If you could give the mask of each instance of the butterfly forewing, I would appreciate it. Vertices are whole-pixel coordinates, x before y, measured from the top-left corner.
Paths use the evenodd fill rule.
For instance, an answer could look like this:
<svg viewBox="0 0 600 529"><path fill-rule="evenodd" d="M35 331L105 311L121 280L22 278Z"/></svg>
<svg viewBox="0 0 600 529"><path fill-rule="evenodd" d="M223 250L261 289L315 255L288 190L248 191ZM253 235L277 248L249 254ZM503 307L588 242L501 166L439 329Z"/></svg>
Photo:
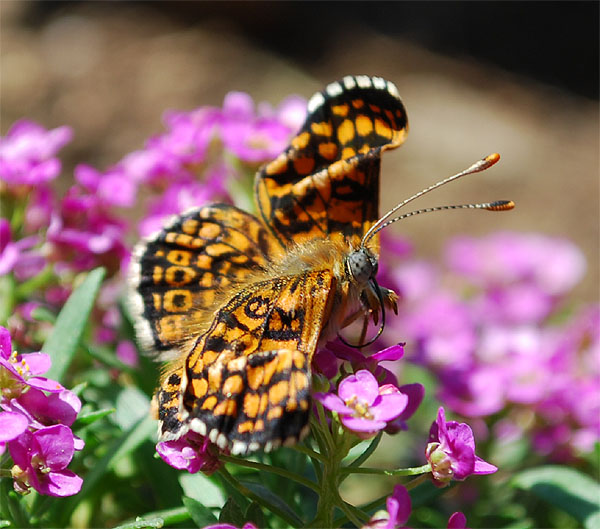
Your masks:
<svg viewBox="0 0 600 529"><path fill-rule="evenodd" d="M168 374L158 397L163 434L169 437L179 432L183 418L198 433L208 436L222 448L228 447L238 454L262 447L267 449L287 440L299 440L307 423L310 404L311 362L323 324L331 308L332 295L335 291L335 279L329 270L313 270L298 275L273 279L251 284L238 293L218 311L208 331L196 343L185 363L177 372ZM182 393L176 390L183 377Z"/></svg>
<svg viewBox="0 0 600 529"><path fill-rule="evenodd" d="M141 246L137 258L137 295L140 302L136 308L140 313L138 335L148 349L160 355L178 349L192 334L202 332L206 321L205 310L214 304L218 293L235 282L243 281L247 275L265 267L280 254L281 248L278 242L256 217L230 205L212 204L189 212L179 217L159 233Z"/></svg>
<svg viewBox="0 0 600 529"><path fill-rule="evenodd" d="M408 127L406 112L394 86L380 78L371 78L365 76L347 77L339 82L333 83L310 99L308 120L283 154L263 168L256 177L255 197L259 211L265 223L283 243L299 243L316 238L341 238L357 242L378 217L380 160L382 151L399 146L404 140Z"/></svg>

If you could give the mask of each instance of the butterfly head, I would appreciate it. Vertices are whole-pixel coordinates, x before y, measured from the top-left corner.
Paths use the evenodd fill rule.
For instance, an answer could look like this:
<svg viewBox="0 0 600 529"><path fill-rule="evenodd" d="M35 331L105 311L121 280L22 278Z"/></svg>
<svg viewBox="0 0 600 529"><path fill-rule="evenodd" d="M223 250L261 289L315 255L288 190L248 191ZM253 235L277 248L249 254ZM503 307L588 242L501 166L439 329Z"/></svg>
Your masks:
<svg viewBox="0 0 600 529"><path fill-rule="evenodd" d="M351 277L359 284L365 284L370 280L374 279L377 273L378 267L378 262L376 257L366 248L361 246L360 248L351 252L346 259L346 267Z"/></svg>

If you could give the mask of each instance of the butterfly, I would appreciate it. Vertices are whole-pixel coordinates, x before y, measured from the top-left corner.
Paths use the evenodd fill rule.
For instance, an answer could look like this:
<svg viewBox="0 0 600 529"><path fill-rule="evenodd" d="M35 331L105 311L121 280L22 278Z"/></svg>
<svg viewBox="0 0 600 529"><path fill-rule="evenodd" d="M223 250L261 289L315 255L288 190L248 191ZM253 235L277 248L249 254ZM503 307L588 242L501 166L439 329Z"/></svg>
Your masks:
<svg viewBox="0 0 600 529"><path fill-rule="evenodd" d="M376 283L379 245L377 231L392 221L383 222L395 209L379 219L380 164L382 152L402 145L409 130L406 112L395 85L379 77L346 76L309 98L307 119L284 152L256 173L254 192L257 216L227 204L209 204L183 213L135 249L131 271L133 312L137 317L136 329L140 342L159 359L169 361L162 374L156 397L160 441L175 440L192 431L208 438L220 448L241 455L295 443L307 433L311 402L311 361L318 347L336 336L337 332L359 317L369 317L396 308L397 294Z"/></svg>

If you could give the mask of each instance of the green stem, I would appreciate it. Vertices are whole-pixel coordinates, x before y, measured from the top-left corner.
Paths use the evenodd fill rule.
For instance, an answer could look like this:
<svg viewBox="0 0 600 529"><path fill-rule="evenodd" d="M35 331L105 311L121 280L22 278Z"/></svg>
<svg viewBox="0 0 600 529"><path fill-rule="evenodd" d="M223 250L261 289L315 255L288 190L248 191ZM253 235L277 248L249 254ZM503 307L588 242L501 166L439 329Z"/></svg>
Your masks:
<svg viewBox="0 0 600 529"><path fill-rule="evenodd" d="M319 461L323 462L325 459L322 454L319 453L306 446L300 445L296 445L292 447L292 448L297 451L306 455L312 459L316 459Z"/></svg>
<svg viewBox="0 0 600 529"><path fill-rule="evenodd" d="M341 472L347 474L376 474L390 476L408 476L424 474L431 472L431 466L427 464L420 467L416 467L403 469L390 470L362 467L358 468L354 467L345 467L341 469Z"/></svg>
<svg viewBox="0 0 600 529"><path fill-rule="evenodd" d="M236 488L239 492L248 498L257 503L278 516L286 522L292 527L299 527L303 525L303 520L296 515L292 517L292 513L289 513L281 509L276 505L254 493L240 482L227 471L225 467L221 467L218 471L221 476L232 486Z"/></svg>
<svg viewBox="0 0 600 529"><path fill-rule="evenodd" d="M332 433L329 428L325 415L324 409L321 403L317 402L316 405L320 427L319 430L323 432L323 436L327 445L328 452L333 453L335 452L335 443L333 438ZM332 418L332 426L334 420Z"/></svg>
<svg viewBox="0 0 600 529"><path fill-rule="evenodd" d="M415 488L419 485L424 482L429 478L428 474L423 474L405 484L404 485L407 490L411 490Z"/></svg>
<svg viewBox="0 0 600 529"><path fill-rule="evenodd" d="M338 506L344 513L346 518L357 527L362 527L369 518L364 512L339 498ZM335 525L335 519L332 523L332 527Z"/></svg>
<svg viewBox="0 0 600 529"><path fill-rule="evenodd" d="M221 455L220 459L225 462L232 463L241 466L255 469L276 474L296 482L318 493L319 491L317 484L295 473L286 470L282 468L257 462L247 460L239 458L233 456Z"/></svg>

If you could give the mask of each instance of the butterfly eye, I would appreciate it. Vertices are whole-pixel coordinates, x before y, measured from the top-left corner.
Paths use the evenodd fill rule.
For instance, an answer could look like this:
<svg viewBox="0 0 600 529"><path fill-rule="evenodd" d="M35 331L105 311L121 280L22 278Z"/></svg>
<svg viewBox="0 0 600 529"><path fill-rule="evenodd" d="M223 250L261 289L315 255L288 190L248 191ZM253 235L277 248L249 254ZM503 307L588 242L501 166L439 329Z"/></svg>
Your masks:
<svg viewBox="0 0 600 529"><path fill-rule="evenodd" d="M356 282L363 284L367 282L376 275L378 264L376 259L368 253L366 249L362 248L351 253L347 258L347 265L349 272Z"/></svg>

